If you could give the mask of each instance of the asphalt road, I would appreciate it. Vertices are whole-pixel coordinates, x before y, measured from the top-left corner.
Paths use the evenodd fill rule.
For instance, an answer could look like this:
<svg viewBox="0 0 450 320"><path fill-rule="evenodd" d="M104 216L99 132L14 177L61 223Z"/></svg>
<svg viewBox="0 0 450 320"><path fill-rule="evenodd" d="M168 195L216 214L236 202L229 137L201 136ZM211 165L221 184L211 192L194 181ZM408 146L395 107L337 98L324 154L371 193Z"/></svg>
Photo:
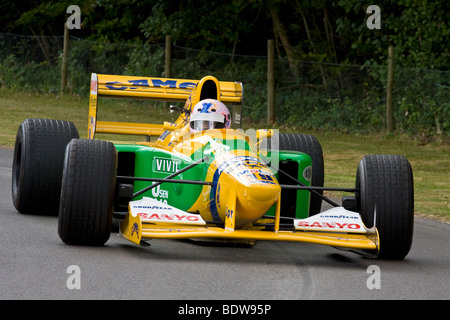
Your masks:
<svg viewBox="0 0 450 320"><path fill-rule="evenodd" d="M298 243L257 242L254 247L243 247L211 245L201 245L188 241L152 240L149 248L138 247L113 233L104 247L68 246L62 243L57 234L57 217L22 215L15 211L11 199L10 183L11 179L12 150L0 148L0 299L185 299L194 300L289 299L450 299L450 225L416 217L413 248L404 261L382 261L362 258L358 255L323 246Z"/></svg>

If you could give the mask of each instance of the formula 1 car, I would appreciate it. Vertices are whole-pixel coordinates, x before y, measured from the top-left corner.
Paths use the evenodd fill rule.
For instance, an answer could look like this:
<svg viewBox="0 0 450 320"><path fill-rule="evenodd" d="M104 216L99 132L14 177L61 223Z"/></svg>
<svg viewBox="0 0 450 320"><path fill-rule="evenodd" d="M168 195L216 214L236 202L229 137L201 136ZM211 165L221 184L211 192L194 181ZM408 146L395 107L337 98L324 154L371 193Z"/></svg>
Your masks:
<svg viewBox="0 0 450 320"><path fill-rule="evenodd" d="M321 145L314 136L301 134L286 134L273 130L249 130L245 132L240 128L243 93L242 83L221 81L210 75L198 80L172 79L92 74L89 107L89 121L87 139L81 139L74 124L67 121L43 119L27 119L19 126L14 153L12 184L13 203L20 213L42 213L59 215L58 234L64 243L78 245L103 245L109 239L113 220L120 221L119 232L125 238L138 245L146 245L149 239L203 239L253 244L257 240L294 241L326 245L358 253L364 256L391 259L403 259L410 250L413 233L413 180L411 167L406 157L395 155L372 155L363 157L357 167L355 188L324 188L324 165ZM185 102L177 121L151 124L98 121L98 97L115 97ZM216 114L210 119L204 113L193 114L195 106L209 99L232 107L231 116ZM94 139L97 132L147 136L147 141L123 144ZM214 127L192 132L193 118L201 123L213 120L230 121L230 127ZM345 191L355 195L343 197L341 205L323 195L324 190ZM334 208L321 211L322 200L328 202ZM203 105L210 109L212 102Z"/></svg>

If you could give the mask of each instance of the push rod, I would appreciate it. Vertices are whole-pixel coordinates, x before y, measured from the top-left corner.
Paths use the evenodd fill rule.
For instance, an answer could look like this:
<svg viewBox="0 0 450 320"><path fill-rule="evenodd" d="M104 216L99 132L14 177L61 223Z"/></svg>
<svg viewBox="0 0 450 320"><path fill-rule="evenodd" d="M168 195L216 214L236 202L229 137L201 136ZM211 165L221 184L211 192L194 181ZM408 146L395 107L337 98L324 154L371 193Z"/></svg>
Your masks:
<svg viewBox="0 0 450 320"><path fill-rule="evenodd" d="M205 157L201 159L196 161L184 168L168 176L164 179L162 180L171 179L177 176L186 171L198 165L198 164L202 163L208 159L208 156L205 156ZM133 194L133 198L134 198L152 189L166 181L160 181L145 188Z"/></svg>
<svg viewBox="0 0 450 320"><path fill-rule="evenodd" d="M188 184L201 185L213 185L213 182L207 182L195 180L173 180L165 178L144 178L140 177L122 176L117 176L117 179L123 180L142 181L158 182L165 183L165 182L170 183Z"/></svg>
<svg viewBox="0 0 450 320"><path fill-rule="evenodd" d="M310 191L322 199L330 204L335 207L339 207L339 205L330 199L325 196L324 196L315 190L314 189L310 189ZM307 186L298 180L282 170L272 165L269 166L273 167L276 171L277 170L286 176L294 181L302 187L307 187ZM295 187L300 187L298 186L292 186ZM288 185L283 185L286 186Z"/></svg>

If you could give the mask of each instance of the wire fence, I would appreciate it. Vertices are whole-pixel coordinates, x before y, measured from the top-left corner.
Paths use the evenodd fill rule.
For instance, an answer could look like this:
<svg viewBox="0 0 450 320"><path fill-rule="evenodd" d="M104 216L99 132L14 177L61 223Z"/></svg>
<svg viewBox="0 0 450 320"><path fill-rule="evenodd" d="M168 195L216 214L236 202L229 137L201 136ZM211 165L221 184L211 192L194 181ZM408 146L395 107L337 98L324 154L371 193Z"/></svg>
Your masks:
<svg viewBox="0 0 450 320"><path fill-rule="evenodd" d="M275 117L278 125L287 128L334 130L354 132L370 131L379 132L385 129L387 65L347 65L295 60L293 63L282 57L275 57ZM394 120L397 132L414 135L435 136L446 139L450 136L450 72L409 68L395 65L394 82ZM165 43L140 45L89 41L72 37L70 43L67 86L71 93L86 96L89 92L89 79L92 72L107 74L165 77ZM267 106L267 56L249 56L212 52L173 45L171 57L171 78L199 79L206 75L213 75L224 81L241 81L244 85L243 117L249 121L265 121ZM42 92L58 93L60 89L63 42L63 36L28 36L0 33L0 86Z"/></svg>

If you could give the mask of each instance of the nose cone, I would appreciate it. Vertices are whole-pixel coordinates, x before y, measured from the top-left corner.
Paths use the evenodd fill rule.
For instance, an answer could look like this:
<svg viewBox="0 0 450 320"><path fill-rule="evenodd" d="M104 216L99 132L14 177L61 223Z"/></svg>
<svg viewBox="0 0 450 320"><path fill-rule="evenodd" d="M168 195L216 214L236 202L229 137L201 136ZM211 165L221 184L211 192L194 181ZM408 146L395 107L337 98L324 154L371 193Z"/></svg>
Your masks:
<svg viewBox="0 0 450 320"><path fill-rule="evenodd" d="M217 188L213 188L214 197L213 202L215 205L212 211L216 212L222 221L225 221L226 210L230 192L236 194L236 209L235 220L236 226L241 226L247 224L256 220L265 214L273 205L280 195L281 189L276 178L265 164L259 162L257 158L246 156L237 156L229 160L216 171L215 176L218 177L217 182Z"/></svg>
<svg viewBox="0 0 450 320"><path fill-rule="evenodd" d="M236 216L237 224L245 224L256 220L266 213L273 205L280 195L281 189L278 183L253 183L248 185L240 183L237 188L237 204L236 210L237 214Z"/></svg>

